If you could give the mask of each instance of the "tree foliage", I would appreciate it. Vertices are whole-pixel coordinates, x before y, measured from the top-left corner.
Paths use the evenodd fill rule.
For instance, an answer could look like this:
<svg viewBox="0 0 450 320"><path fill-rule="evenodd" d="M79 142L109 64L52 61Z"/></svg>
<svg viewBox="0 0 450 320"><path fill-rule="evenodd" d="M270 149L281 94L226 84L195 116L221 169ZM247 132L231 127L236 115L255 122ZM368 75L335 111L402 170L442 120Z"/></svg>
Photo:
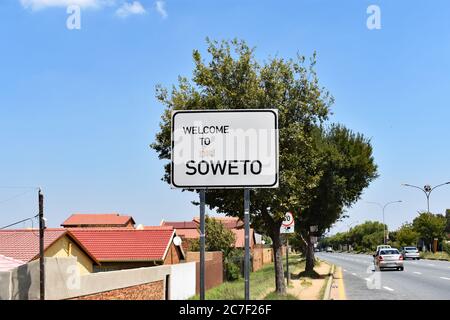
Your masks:
<svg viewBox="0 0 450 320"><path fill-rule="evenodd" d="M205 218L205 247L206 251L220 251L223 253L223 257L226 258L233 249L235 244L235 234L231 231L226 228L223 223L207 215ZM190 251L199 251L200 244L198 240L190 242Z"/></svg>
<svg viewBox="0 0 450 320"><path fill-rule="evenodd" d="M321 174L318 183L310 192L312 199L298 217L298 229L306 240L307 250L306 270L311 271L314 266L314 251L312 245L308 240L310 233L310 226L317 225L321 234L335 222L342 217L345 208L350 206L360 198L362 192L377 175L377 167L374 162L370 141L361 134L355 133L341 125L332 125L329 129L317 128L314 132L314 145L321 160L319 166Z"/></svg>
<svg viewBox="0 0 450 320"><path fill-rule="evenodd" d="M415 229L412 223L405 223L398 229L396 239L395 239L399 246L416 246L419 239L420 235Z"/></svg>
<svg viewBox="0 0 450 320"><path fill-rule="evenodd" d="M446 220L446 227L445 232L448 234L450 234L450 209L447 209L446 212L446 216L445 214Z"/></svg>
<svg viewBox="0 0 450 320"><path fill-rule="evenodd" d="M425 242L428 245L432 244L435 237L440 241L446 238L445 232L446 224L447 223L446 219L443 215L439 214L434 214L427 212L422 212L413 221L413 225L414 229Z"/></svg>
<svg viewBox="0 0 450 320"><path fill-rule="evenodd" d="M273 247L276 279L275 286L278 293L285 293L281 249L281 240L279 231L285 212L292 211L301 215L301 231L307 232L307 226L316 224L320 225L322 231L333 223L342 213L344 208L358 199L362 190L376 175L369 142L361 135L353 133L341 126L332 126L329 130L322 127L328 117L333 98L320 84L314 68L316 61L315 53L307 63L304 56L298 55L295 59L271 58L261 64L254 57L254 48L250 48L245 42L236 40L219 42L207 40L209 60L205 60L198 50L193 51L194 68L192 80L179 76L178 85L169 90L161 86L157 87L157 98L166 107L161 119L160 129L152 146L161 159L169 160L171 153L171 114L173 110L230 109L257 109L274 108L279 110L279 189L252 189L250 214L252 226L258 231L271 237ZM243 218L243 191L213 189L206 193L206 205L220 213ZM163 180L170 182L170 165L167 161Z"/></svg>
<svg viewBox="0 0 450 320"><path fill-rule="evenodd" d="M367 221L352 228L347 232L342 232L326 238L321 241L321 245L324 246L329 244L333 246L333 248L337 249L341 246L350 245L358 251L374 251L377 245L383 244L384 225L377 221Z"/></svg>

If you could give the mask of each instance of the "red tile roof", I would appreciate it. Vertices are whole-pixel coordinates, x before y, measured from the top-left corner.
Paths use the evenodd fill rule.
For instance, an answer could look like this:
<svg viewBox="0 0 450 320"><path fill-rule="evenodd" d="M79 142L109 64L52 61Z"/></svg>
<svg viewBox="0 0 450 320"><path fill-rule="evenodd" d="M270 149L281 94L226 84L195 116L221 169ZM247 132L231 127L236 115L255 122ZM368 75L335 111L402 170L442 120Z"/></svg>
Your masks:
<svg viewBox="0 0 450 320"><path fill-rule="evenodd" d="M174 227L178 236L183 237L187 239L196 239L200 237L199 230L198 232L200 217L194 217L192 221L171 222L165 221L162 222L162 225L170 225ZM243 227L244 223L237 217L209 217L222 223L225 227L230 230L234 233L236 238L235 245L236 248L244 248L245 244L245 231ZM254 230L250 227L250 245L251 247L255 244L254 237Z"/></svg>
<svg viewBox="0 0 450 320"><path fill-rule="evenodd" d="M103 225L108 226L124 227L131 221L131 223L134 224L134 219L130 216L121 215L117 213L105 214L81 214L77 213L73 214L60 225L66 227L90 226L88 225L97 226Z"/></svg>
<svg viewBox="0 0 450 320"><path fill-rule="evenodd" d="M163 221L162 224L164 226L171 226L176 229L196 229L198 228L198 224L196 222L192 221L185 221L177 222Z"/></svg>
<svg viewBox="0 0 450 320"><path fill-rule="evenodd" d="M200 234L198 229L196 228L194 229L176 229L176 231L177 235L186 239L196 239L200 237Z"/></svg>
<svg viewBox="0 0 450 320"><path fill-rule="evenodd" d="M231 230L235 235L235 248L244 248L245 246L245 229L231 229ZM250 231L250 247L253 247L254 245L254 229L251 228Z"/></svg>
<svg viewBox="0 0 450 320"><path fill-rule="evenodd" d="M75 237L99 262L140 261L153 261L164 260L175 233L173 227L146 227L142 230L130 229L125 228L121 229L81 228L69 229L69 233Z"/></svg>
<svg viewBox="0 0 450 320"><path fill-rule="evenodd" d="M26 262L30 261L37 257L39 253L39 230L35 229L14 229L9 230L0 230L0 254L9 257ZM47 228L44 233L44 250L48 248L52 244L67 232L65 229L53 229Z"/></svg>
<svg viewBox="0 0 450 320"><path fill-rule="evenodd" d="M208 218L211 218L222 223L227 229L239 229L244 227L244 222L237 217L221 217L211 216ZM194 217L193 221L197 223L198 225L200 222L200 218L198 217Z"/></svg>

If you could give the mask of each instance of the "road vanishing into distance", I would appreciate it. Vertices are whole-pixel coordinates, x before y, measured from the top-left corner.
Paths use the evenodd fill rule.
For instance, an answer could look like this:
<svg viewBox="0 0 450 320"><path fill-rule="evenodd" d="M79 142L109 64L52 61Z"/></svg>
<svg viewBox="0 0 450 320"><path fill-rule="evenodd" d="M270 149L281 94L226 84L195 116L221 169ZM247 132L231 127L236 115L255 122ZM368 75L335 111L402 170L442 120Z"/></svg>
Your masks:
<svg viewBox="0 0 450 320"><path fill-rule="evenodd" d="M450 300L450 262L445 261L425 260L406 260L404 263L404 271L389 270L381 271L374 271L373 257L371 255L342 253L333 253L317 252L316 257L342 268L342 272L347 299L352 300L387 300L426 299L439 300L443 299Z"/></svg>

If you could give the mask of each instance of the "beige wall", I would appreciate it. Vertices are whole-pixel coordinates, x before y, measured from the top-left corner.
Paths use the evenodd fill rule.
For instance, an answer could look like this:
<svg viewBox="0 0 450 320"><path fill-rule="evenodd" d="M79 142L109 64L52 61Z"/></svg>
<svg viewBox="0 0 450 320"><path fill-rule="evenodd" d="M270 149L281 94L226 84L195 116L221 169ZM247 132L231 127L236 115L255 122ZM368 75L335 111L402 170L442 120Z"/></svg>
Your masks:
<svg viewBox="0 0 450 320"><path fill-rule="evenodd" d="M61 257L61 258L73 256L73 257L77 258L77 262L81 275L93 272L93 266L94 262L78 245L67 236L63 236L55 242L49 247L45 251L45 257Z"/></svg>

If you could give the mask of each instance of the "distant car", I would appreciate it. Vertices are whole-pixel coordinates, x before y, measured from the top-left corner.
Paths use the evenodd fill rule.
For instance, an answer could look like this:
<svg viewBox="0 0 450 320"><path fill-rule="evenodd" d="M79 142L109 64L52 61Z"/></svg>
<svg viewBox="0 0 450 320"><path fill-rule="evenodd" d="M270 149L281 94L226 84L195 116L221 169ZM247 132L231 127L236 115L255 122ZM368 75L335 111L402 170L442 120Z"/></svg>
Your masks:
<svg viewBox="0 0 450 320"><path fill-rule="evenodd" d="M378 245L376 249L375 255L378 255L378 252L382 249L388 249L392 247L389 245Z"/></svg>
<svg viewBox="0 0 450 320"><path fill-rule="evenodd" d="M315 248L314 252L315 251L316 252L320 252L320 249L319 248Z"/></svg>
<svg viewBox="0 0 450 320"><path fill-rule="evenodd" d="M327 247L326 250L326 252L333 252L333 248L331 247Z"/></svg>
<svg viewBox="0 0 450 320"><path fill-rule="evenodd" d="M389 245L378 245L376 249L376 253L377 252L381 249L387 249L392 247Z"/></svg>
<svg viewBox="0 0 450 320"><path fill-rule="evenodd" d="M420 258L420 254L418 249L416 248L418 247L414 247L410 246L412 247L402 247L400 252L405 260L407 259L411 259L415 260L415 259L419 260Z"/></svg>
<svg viewBox="0 0 450 320"><path fill-rule="evenodd" d="M374 255L375 267L376 268L381 271L385 269L396 269L402 271L404 270L403 255L395 248L384 248L379 250L377 254Z"/></svg>

